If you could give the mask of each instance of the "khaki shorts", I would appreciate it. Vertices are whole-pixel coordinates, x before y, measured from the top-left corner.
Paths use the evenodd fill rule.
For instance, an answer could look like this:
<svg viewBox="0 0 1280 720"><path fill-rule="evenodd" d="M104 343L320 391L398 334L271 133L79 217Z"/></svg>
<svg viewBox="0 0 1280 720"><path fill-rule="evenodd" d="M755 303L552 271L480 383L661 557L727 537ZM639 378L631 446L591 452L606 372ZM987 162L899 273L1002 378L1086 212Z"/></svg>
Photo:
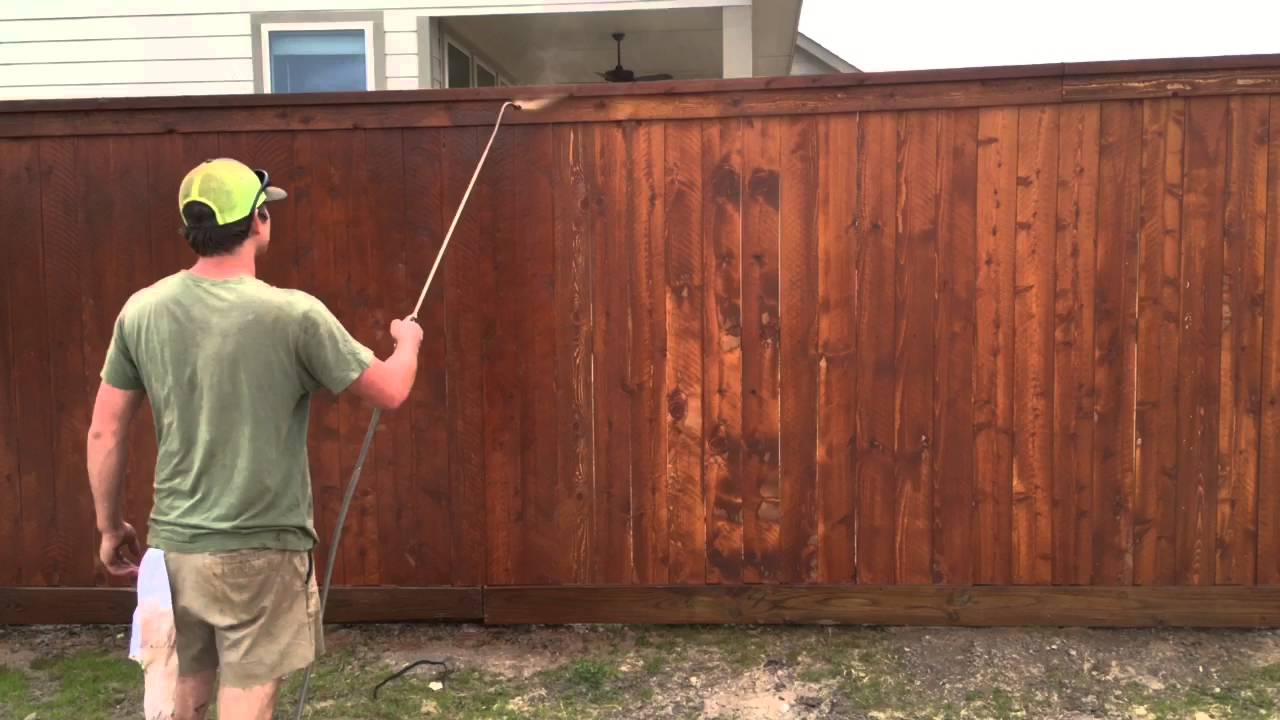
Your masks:
<svg viewBox="0 0 1280 720"><path fill-rule="evenodd" d="M272 682L309 665L323 652L323 636L318 589L311 555L305 552L257 549L209 553L165 553L172 594L179 674L185 677L219 668L221 685L247 689Z"/></svg>

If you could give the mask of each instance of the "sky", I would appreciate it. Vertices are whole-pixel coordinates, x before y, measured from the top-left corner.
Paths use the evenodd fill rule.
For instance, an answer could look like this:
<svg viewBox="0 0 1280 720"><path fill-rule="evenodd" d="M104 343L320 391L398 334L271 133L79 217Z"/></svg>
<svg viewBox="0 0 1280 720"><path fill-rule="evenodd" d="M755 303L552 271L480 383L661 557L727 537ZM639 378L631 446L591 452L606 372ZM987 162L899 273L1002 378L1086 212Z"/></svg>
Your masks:
<svg viewBox="0 0 1280 720"><path fill-rule="evenodd" d="M882 71L1173 57L1280 53L1280 0L803 0L799 30L865 72Z"/></svg>

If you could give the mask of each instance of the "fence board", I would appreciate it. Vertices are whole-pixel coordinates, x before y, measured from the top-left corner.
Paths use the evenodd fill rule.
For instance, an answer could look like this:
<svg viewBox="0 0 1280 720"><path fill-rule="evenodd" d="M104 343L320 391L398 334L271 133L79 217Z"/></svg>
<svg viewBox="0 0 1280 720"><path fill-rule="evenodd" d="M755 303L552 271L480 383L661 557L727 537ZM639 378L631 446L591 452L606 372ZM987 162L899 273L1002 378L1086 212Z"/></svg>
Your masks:
<svg viewBox="0 0 1280 720"><path fill-rule="evenodd" d="M477 585L485 581L487 526L485 507L483 385L484 311L493 296L484 292L486 258L481 219L475 211L461 214L442 267L445 285L446 353L450 439L450 498L453 541L451 548L451 580L453 585ZM442 147L443 223L452 223L481 151L480 138L472 129L452 129L444 133Z"/></svg>
<svg viewBox="0 0 1280 720"><path fill-rule="evenodd" d="M899 206L896 255L895 394L897 400L895 452L895 571L898 583L931 583L933 507L932 455L936 438L933 433L934 375L934 335L939 224L938 141L940 112L922 111L901 114L898 131Z"/></svg>
<svg viewBox="0 0 1280 720"><path fill-rule="evenodd" d="M1095 383L1093 469L1094 482L1092 512L1094 534L1091 581L1098 585L1127 585L1133 582L1133 510L1134 494L1136 333L1138 241L1141 228L1140 207L1142 105L1137 101L1106 102L1101 114L1100 185L1111 189L1098 198L1096 327L1095 334Z"/></svg>
<svg viewBox="0 0 1280 720"><path fill-rule="evenodd" d="M976 304L977 246L976 231L978 110L944 111L940 121L939 144L939 166L940 190L937 305L935 335L935 378L933 434L937 444L933 456L933 582L964 585L973 581L972 548L975 456L974 451L974 348Z"/></svg>
<svg viewBox="0 0 1280 720"><path fill-rule="evenodd" d="M818 153L816 119L810 118L785 120L782 127L780 194L780 375L785 379L780 400L780 438L781 576L784 582L798 583L818 581L818 544L819 491L816 485L817 409L818 375L816 317L817 311L817 183Z"/></svg>
<svg viewBox="0 0 1280 720"><path fill-rule="evenodd" d="M562 539L555 534L555 497L552 491L556 486L558 469L556 433L556 356L554 196L547 179L554 173L553 138L550 128L515 128L512 139L514 147L523 149L521 162L514 163L516 170L514 213L509 217L518 249L517 272L526 275L525 308L517 308L517 317L524 310L519 337L522 394L521 405L521 477L523 506L520 566L516 568L516 582L528 583L549 582L561 579L548 564L548 559L563 553Z"/></svg>
<svg viewBox="0 0 1280 720"><path fill-rule="evenodd" d="M630 313L627 267L628 259L624 243L626 228L612 219L625 214L625 147L622 127L614 123L594 127L594 153L589 182L593 192L591 212L593 305L593 374L595 430L595 477L591 581L601 583L625 583L631 578L632 538L629 524L631 495L631 455L629 339Z"/></svg>
<svg viewBox="0 0 1280 720"><path fill-rule="evenodd" d="M1182 327L1179 351L1179 450L1177 484L1177 578L1180 584L1212 584L1215 578L1215 507L1217 497L1219 405L1218 387L1220 362L1223 247L1222 238L1223 200L1226 166L1226 141L1227 103L1225 98L1199 98L1187 101L1186 128L1186 165L1183 200L1182 293L1181 302Z"/></svg>
<svg viewBox="0 0 1280 720"><path fill-rule="evenodd" d="M554 217L555 263L557 428L561 439L558 445L558 480L553 493L555 508L555 530L564 547L553 573L564 582L585 582L588 571L590 531L594 460L591 358L591 316L592 288L590 276L590 214L586 162L594 153L590 135L580 126L555 127L553 137L553 183L562 190L555 195Z"/></svg>
<svg viewBox="0 0 1280 720"><path fill-rule="evenodd" d="M858 287L855 340L857 350L857 383L855 476L858 490L857 547L857 580L861 583L894 583L896 578L895 545L896 490L894 453L896 438L896 395L888 390L895 387L897 304L894 299L897 237L897 115L892 113L866 113L860 117L858 143L857 213L855 223L858 234Z"/></svg>
<svg viewBox="0 0 1280 720"><path fill-rule="evenodd" d="M743 494L744 580L748 582L776 581L781 578L780 491L780 433L779 310L780 218L781 124L780 119L744 119L744 169L749 170L743 202L742 336L743 342Z"/></svg>
<svg viewBox="0 0 1280 720"><path fill-rule="evenodd" d="M1058 160L1057 156L1058 110L1051 106L1037 106L1019 110L1014 323L1014 414L1013 507L1013 583L1049 584L1052 580L1053 517L1052 512L1053 403L1052 392L1053 360L1054 206Z"/></svg>
<svg viewBox="0 0 1280 720"><path fill-rule="evenodd" d="M419 515L408 518L414 526L401 540L419 581L430 585L448 585L451 575L450 464L446 361L446 304L444 276L437 274L417 318L424 334L415 388L408 401L414 440L409 451L411 480L407 490ZM404 211L406 238L407 302L416 300L442 242L445 228L442 200L442 134L441 130L404 130Z"/></svg>
<svg viewBox="0 0 1280 720"><path fill-rule="evenodd" d="M819 526L820 548L818 574L823 582L846 583L855 581L857 494L854 471L856 387L855 323L858 293L854 223L856 198L858 115L818 117L818 147L822 158L817 185L817 296L818 369L816 482L821 494Z"/></svg>
<svg viewBox="0 0 1280 720"><path fill-rule="evenodd" d="M666 209L668 354L666 363L668 462L669 579L675 584L700 584L706 580L705 537L706 533L702 435L704 429L702 348L704 340L703 311L704 295L702 217L702 136L700 122L680 122L667 124L665 143L665 205Z"/></svg>
<svg viewBox="0 0 1280 720"><path fill-rule="evenodd" d="M976 282L976 318L974 399L975 473L975 581L982 583L1009 583L1012 577L1012 507L1014 308L1016 187L1018 156L1018 111L1014 109L986 109L979 111L978 177L977 202L978 274Z"/></svg>
<svg viewBox="0 0 1280 720"><path fill-rule="evenodd" d="M706 497L706 581L712 584L741 582L744 552L742 522L742 404L742 345L741 290L742 226L741 222L743 141L740 120L706 121L702 126L703 226L703 264L705 276L704 401L705 423L703 448Z"/></svg>
<svg viewBox="0 0 1280 720"><path fill-rule="evenodd" d="M1229 100L1226 201L1223 231L1224 249L1222 311L1222 349L1219 388L1221 419L1219 430L1219 470L1216 515L1216 584L1253 584L1256 571L1257 511L1263 315L1265 255L1267 164L1269 100L1263 97L1240 97Z"/></svg>
<svg viewBox="0 0 1280 720"><path fill-rule="evenodd" d="M1169 500L1176 497L1179 379L1177 365L1170 357L1179 342L1180 318L1183 171L1185 100L1146 100L1143 110L1143 155L1140 183L1142 224L1139 250L1137 362L1134 521L1134 583L1141 585L1171 585L1176 579L1176 503Z"/></svg>
<svg viewBox="0 0 1280 720"><path fill-rule="evenodd" d="M1270 97L1267 202L1263 345L1258 502L1258 535L1257 584L1280 585L1280 324L1280 206L1280 100Z"/></svg>
<svg viewBox="0 0 1280 720"><path fill-rule="evenodd" d="M629 124L625 127L628 165L628 227L630 231L632 333L631 338L632 438L632 503L634 583L668 583L669 538L667 480L667 425L664 412L665 402L667 323L666 313L665 156L664 127L659 124Z"/></svg>
<svg viewBox="0 0 1280 720"><path fill-rule="evenodd" d="M521 558L524 508L522 476L520 389L520 321L525 301L525 269L520 266L514 226L518 221L516 204L488 202L466 208L463 212L475 212L482 258L483 293L483 344L482 381L484 423L483 455L486 528L486 583L497 585L514 584L516 570L523 565ZM516 189L512 175L517 161L513 135L500 133L495 139L474 191L477 197L510 197ZM481 136L479 142L487 142L489 137Z"/></svg>
<svg viewBox="0 0 1280 720"><path fill-rule="evenodd" d="M1093 103L1063 106L1061 113L1058 158L1056 209L1053 388L1053 563L1052 576L1055 584L1089 584L1092 573L1092 544L1094 412L1095 401L1094 362L1095 297L1099 289L1095 278L1097 245L1100 106Z"/></svg>

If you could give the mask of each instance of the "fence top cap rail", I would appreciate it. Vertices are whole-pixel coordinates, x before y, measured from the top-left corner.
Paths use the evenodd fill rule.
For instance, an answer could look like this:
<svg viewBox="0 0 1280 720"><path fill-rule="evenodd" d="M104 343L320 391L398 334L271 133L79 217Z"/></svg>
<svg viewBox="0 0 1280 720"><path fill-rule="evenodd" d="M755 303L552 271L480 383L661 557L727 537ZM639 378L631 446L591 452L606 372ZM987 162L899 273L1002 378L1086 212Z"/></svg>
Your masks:
<svg viewBox="0 0 1280 720"><path fill-rule="evenodd" d="M1280 54L1271 54L1026 65L738 79L685 80L618 84L597 83L593 84L444 90L379 91L301 94L212 95L0 101L0 113L185 109L225 107L229 97L235 97L235 105L242 108L299 106L422 103L455 103L463 101L498 101L508 99L515 93L523 97L562 96L581 98L627 96L680 95L775 90L918 84L963 81L990 81L1036 78L1062 78L1129 74L1256 69L1280 69Z"/></svg>

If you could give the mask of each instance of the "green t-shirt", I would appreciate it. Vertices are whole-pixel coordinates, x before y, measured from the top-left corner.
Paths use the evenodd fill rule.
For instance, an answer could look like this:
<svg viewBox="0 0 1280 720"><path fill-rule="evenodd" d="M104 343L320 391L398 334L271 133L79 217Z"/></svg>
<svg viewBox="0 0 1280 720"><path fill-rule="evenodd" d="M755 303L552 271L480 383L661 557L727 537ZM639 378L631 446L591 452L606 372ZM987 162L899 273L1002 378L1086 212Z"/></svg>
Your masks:
<svg viewBox="0 0 1280 720"><path fill-rule="evenodd" d="M277 288L249 276L215 281L182 270L133 295L119 314L102 372L103 381L119 389L146 391L153 413L158 447L154 502L147 543L166 551L201 552L253 548L310 550L316 542L306 440L311 393L323 387L337 394L347 388L372 362L373 352L355 340L319 300L304 292Z"/></svg>

